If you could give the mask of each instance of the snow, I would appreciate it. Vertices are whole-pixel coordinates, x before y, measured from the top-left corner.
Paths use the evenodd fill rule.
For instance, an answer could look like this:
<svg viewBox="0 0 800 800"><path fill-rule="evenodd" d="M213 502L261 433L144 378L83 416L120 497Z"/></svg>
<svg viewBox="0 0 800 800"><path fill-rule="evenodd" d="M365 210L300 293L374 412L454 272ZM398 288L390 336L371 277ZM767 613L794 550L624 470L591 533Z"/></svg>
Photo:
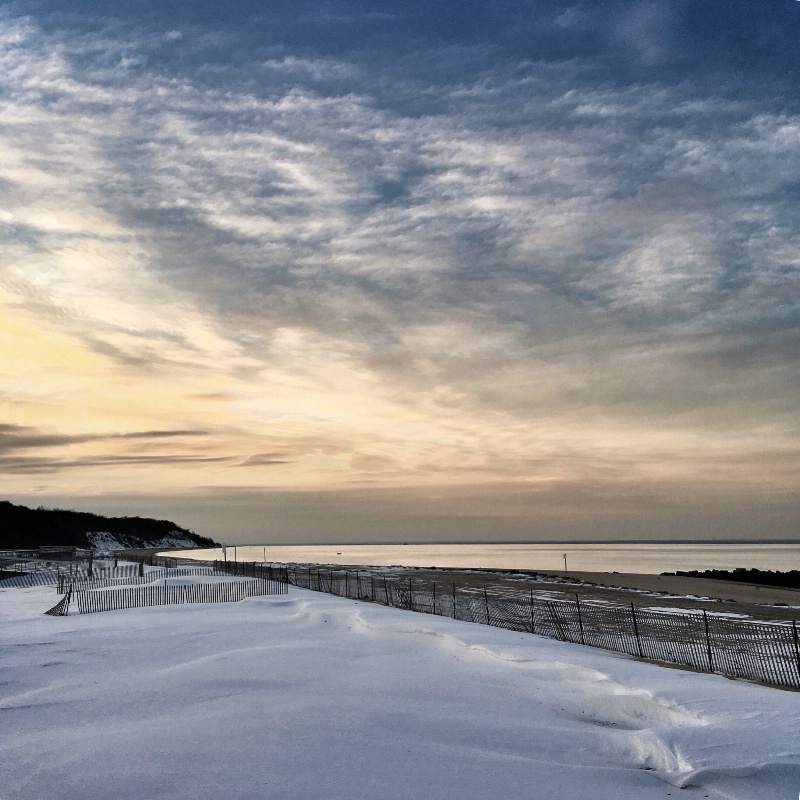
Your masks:
<svg viewBox="0 0 800 800"><path fill-rule="evenodd" d="M797 798L800 787L800 694L643 663L615 654L529 635L343 599L290 587L288 595L252 598L239 603L173 606L53 618L42 614L57 599L52 588L0 589L0 799L5 800L206 799L352 799L501 800L648 800L669 797L776 800Z"/></svg>
<svg viewBox="0 0 800 800"><path fill-rule="evenodd" d="M136 536L100 531L86 533L90 547L103 552L110 552L116 550L143 548L161 548L165 549L172 548L197 548L197 544L177 530L171 535L145 540Z"/></svg>

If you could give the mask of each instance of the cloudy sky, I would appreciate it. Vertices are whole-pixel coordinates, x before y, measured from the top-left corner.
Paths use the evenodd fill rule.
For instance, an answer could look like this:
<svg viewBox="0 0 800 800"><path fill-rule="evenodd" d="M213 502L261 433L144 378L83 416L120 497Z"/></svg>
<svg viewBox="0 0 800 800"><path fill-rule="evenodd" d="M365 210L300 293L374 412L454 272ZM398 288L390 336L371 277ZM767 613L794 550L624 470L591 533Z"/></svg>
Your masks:
<svg viewBox="0 0 800 800"><path fill-rule="evenodd" d="M0 470L4 496L17 502L161 516L227 541L511 540L620 538L795 537L800 531L800 4L794 0L591 0L464 0L127 1L20 0L0 10Z"/></svg>

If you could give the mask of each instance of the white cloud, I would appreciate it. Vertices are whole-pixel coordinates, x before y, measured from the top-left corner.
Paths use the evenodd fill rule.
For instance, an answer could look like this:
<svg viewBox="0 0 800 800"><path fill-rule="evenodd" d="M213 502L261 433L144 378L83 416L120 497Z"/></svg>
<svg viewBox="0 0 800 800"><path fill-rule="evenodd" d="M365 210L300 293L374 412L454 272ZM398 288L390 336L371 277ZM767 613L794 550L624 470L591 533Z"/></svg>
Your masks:
<svg viewBox="0 0 800 800"><path fill-rule="evenodd" d="M5 18L0 25L0 81L8 101L0 118L0 173L4 200L0 219L12 258L0 265L0 280L19 305L128 368L208 372L211 392L221 391L219 374L230 375L246 423L258 429L258 452L271 452L263 425L293 412L314 430L313 446L297 446L303 458L354 464L393 464L396 471L424 475L454 470L521 475L561 438L567 454L600 448L607 436L658 443L677 417L692 436L711 431L715 410L734 420L749 402L766 411L792 401L785 384L773 377L774 397L735 400L735 387L752 387L762 370L724 359L718 341L746 321L760 335L763 317L797 284L796 199L780 195L799 139L799 120L716 97L697 98L692 87L588 84L578 64L525 64L517 74L460 78L424 88L426 111L412 114L403 105L417 88L391 72L379 75L341 58L287 55L171 73L146 57L153 41L44 32L31 21ZM652 61L653 20L639 17L627 31ZM717 363L711 386L693 359ZM175 47L189 35L158 34ZM386 432L393 418L402 420L402 431ZM303 440L293 429L276 439ZM776 431L786 431L784 417L775 415Z"/></svg>

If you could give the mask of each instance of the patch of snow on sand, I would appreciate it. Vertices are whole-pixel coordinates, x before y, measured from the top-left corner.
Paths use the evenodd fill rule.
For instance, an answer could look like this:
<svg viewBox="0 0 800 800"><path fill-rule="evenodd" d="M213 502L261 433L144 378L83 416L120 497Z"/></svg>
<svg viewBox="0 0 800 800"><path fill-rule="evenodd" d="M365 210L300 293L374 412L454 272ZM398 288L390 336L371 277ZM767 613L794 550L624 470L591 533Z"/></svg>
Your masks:
<svg viewBox="0 0 800 800"><path fill-rule="evenodd" d="M800 718L800 694L637 662L624 656L529 635L343 599L290 587L289 594L226 604L173 606L54 618L41 614L53 601L52 589L0 589L0 751L2 800L78 799L264 800L356 799L501 800L651 800L682 796L753 800L796 798L800 787L800 758L796 749Z"/></svg>
<svg viewBox="0 0 800 800"><path fill-rule="evenodd" d="M646 610L653 611L680 614L702 616L704 612L702 609L696 609L676 607L650 606ZM706 611L705 613L710 617L738 619L749 619L750 615L733 612Z"/></svg>

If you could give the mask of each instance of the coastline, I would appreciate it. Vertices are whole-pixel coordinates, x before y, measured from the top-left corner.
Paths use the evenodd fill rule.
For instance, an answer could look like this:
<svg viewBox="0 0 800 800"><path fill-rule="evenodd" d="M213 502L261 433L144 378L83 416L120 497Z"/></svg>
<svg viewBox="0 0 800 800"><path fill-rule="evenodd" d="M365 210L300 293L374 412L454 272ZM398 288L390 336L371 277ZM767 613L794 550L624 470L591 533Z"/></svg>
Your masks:
<svg viewBox="0 0 800 800"><path fill-rule="evenodd" d="M571 578L609 588L617 587L650 592L666 592L672 595L685 596L709 597L716 600L759 605L773 605L784 603L789 606L800 606L800 590L697 577L627 573L589 572L570 572L566 574L553 572L554 577Z"/></svg>

